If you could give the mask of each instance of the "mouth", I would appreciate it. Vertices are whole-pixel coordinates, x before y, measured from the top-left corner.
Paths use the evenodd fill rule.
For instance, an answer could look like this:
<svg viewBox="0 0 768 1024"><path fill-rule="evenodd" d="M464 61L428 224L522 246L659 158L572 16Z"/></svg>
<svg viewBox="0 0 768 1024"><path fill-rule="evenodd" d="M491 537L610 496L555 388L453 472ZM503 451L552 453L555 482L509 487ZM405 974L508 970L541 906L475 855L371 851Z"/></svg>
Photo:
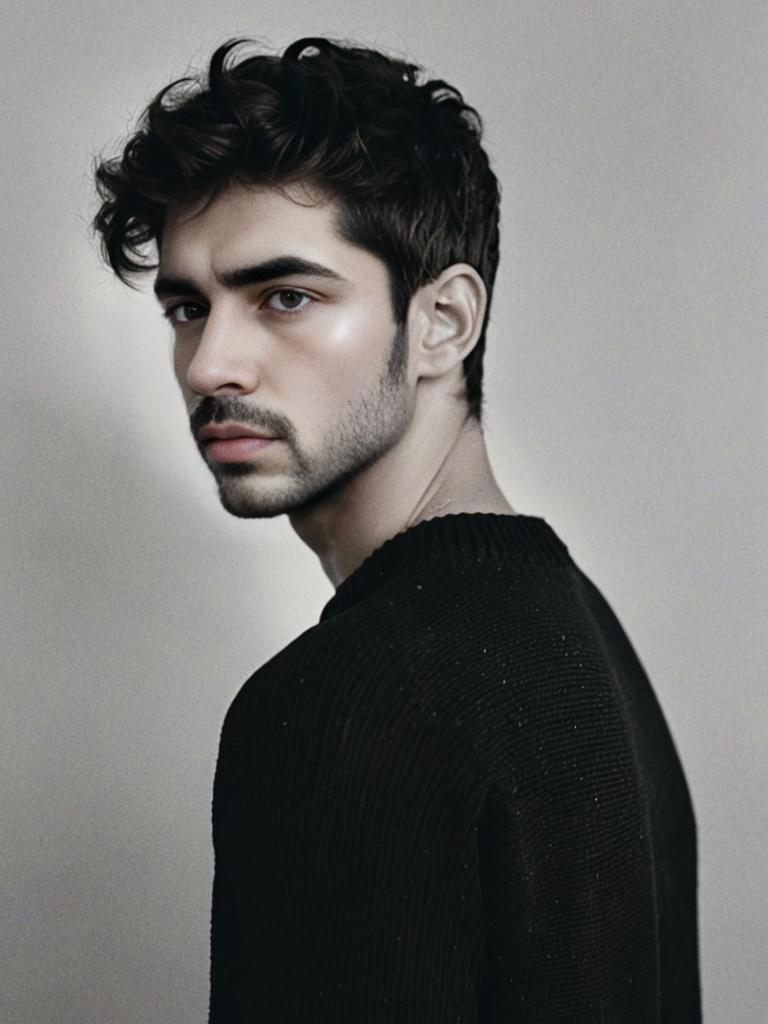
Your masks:
<svg viewBox="0 0 768 1024"><path fill-rule="evenodd" d="M276 436L268 434L256 428L243 424L229 422L227 423L210 423L200 429L197 435L197 439L205 458L209 461L224 463L246 462L279 440Z"/></svg>

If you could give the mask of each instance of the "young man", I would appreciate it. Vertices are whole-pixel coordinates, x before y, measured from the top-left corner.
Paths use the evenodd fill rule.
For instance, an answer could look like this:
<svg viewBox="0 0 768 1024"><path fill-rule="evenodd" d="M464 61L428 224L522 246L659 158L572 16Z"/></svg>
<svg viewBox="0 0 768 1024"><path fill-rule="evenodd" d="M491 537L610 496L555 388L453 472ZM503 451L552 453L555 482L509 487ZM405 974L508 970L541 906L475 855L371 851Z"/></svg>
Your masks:
<svg viewBox="0 0 768 1024"><path fill-rule="evenodd" d="M682 1024L699 1021L696 828L684 775L652 689L616 617L544 519L514 513L491 473L480 423L483 348L498 254L498 186L480 142L480 119L444 81L421 82L417 68L372 51L303 38L281 55L237 59L234 43L215 52L206 82L170 86L155 99L121 155L96 170L102 205L95 221L107 260L123 279L147 267L145 246L155 244L160 258L155 289L175 336L175 368L197 444L229 512L246 518L287 514L299 537L315 551L336 590L316 625L255 673L236 697L224 722L214 788L214 876L210 1020L216 1024L597 1022Z"/></svg>

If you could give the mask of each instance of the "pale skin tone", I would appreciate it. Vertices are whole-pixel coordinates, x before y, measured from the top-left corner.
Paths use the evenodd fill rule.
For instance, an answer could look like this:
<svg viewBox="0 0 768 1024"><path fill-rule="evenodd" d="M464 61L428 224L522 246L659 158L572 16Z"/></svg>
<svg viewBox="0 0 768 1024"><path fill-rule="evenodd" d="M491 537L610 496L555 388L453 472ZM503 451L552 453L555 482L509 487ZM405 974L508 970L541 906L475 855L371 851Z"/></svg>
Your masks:
<svg viewBox="0 0 768 1024"><path fill-rule="evenodd" d="M459 512L515 514L493 476L480 423L469 415L463 392L462 361L479 340L487 296L479 274L467 264L454 264L412 296L407 322L407 363L395 381L386 372L396 330L386 266L380 259L340 237L334 224L335 204L295 185L287 190L230 188L202 210L179 211L168 216L161 247L157 294L174 327L174 369L188 409L193 414L205 399L222 403L219 422L232 427L226 400L239 399L255 417L247 429L272 440L197 441L218 480L223 503L238 515L288 514L293 529L316 554L335 587L387 539L423 520ZM289 256L314 266L291 271L263 264ZM245 283L232 277L231 271L260 267ZM352 470L334 485L337 467ZM229 450L244 451L235 467Z"/></svg>

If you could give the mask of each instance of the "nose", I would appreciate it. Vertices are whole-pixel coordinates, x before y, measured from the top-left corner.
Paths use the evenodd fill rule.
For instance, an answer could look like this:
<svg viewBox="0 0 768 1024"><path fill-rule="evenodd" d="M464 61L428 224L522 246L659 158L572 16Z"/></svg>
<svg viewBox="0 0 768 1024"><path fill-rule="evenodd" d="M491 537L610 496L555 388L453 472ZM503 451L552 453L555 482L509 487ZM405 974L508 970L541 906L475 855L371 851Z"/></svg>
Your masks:
<svg viewBox="0 0 768 1024"><path fill-rule="evenodd" d="M182 363L188 360L186 367L176 365L185 377L187 386L195 393L204 396L249 394L257 389L260 376L255 341L236 317L211 310L192 352L184 353L184 341L177 349L177 359L181 358Z"/></svg>

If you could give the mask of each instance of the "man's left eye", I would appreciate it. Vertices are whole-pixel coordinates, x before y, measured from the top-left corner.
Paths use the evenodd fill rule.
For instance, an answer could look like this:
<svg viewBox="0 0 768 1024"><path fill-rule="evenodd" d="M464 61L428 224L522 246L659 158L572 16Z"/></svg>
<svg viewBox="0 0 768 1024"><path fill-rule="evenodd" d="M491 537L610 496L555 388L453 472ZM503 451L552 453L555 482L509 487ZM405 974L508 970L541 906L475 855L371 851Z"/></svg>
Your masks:
<svg viewBox="0 0 768 1024"><path fill-rule="evenodd" d="M269 308L282 312L296 312L305 308L306 305L312 301L311 297L305 293L294 289L281 289L271 294L266 302Z"/></svg>

